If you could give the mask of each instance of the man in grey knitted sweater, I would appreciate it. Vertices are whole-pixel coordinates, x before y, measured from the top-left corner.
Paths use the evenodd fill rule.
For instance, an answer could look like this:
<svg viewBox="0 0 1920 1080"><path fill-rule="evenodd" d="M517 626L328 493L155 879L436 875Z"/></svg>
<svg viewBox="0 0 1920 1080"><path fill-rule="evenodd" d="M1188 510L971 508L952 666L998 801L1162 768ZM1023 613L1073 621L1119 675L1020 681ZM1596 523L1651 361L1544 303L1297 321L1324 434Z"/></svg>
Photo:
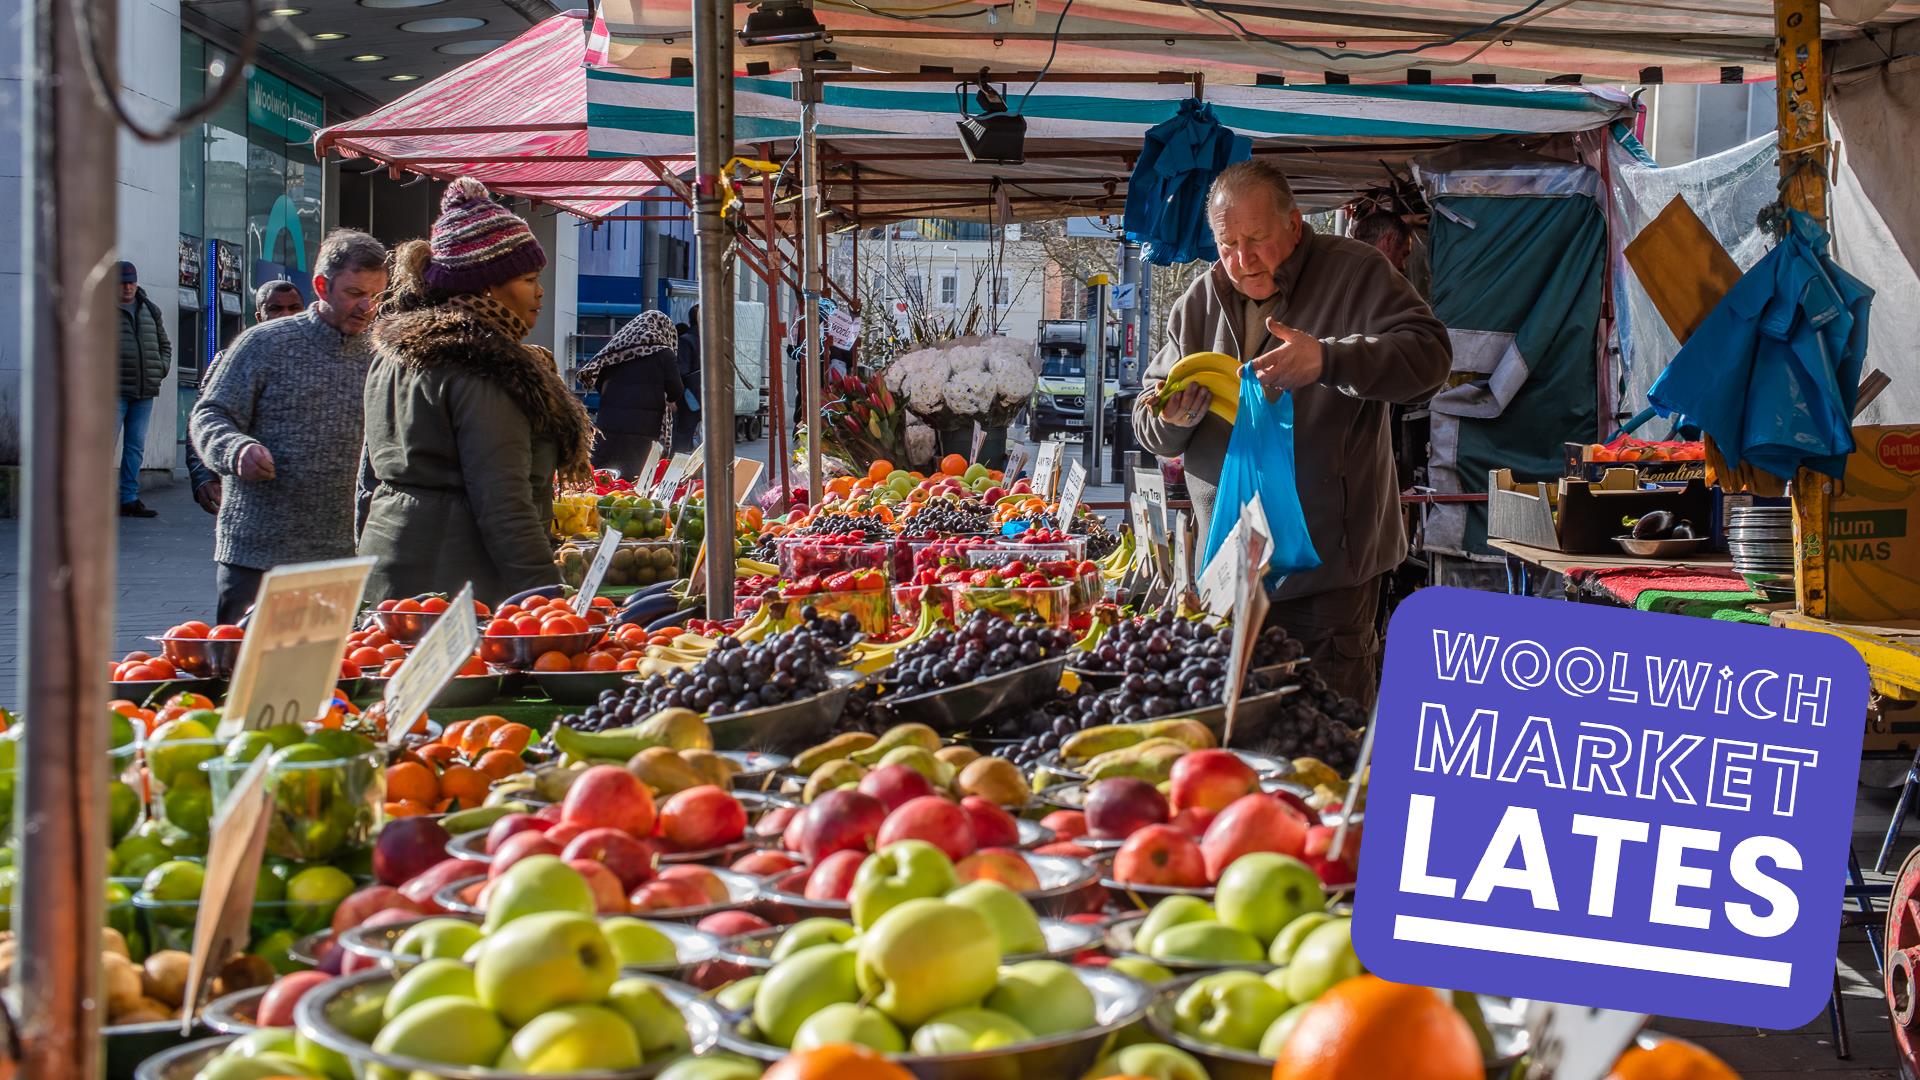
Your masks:
<svg viewBox="0 0 1920 1080"><path fill-rule="evenodd" d="M190 417L191 442L207 466L224 479L215 533L219 622L237 622L255 598L262 573L279 564L349 557L355 553L354 496L362 443L363 391L371 356L367 333L387 282L386 248L366 233L341 230L325 239L316 260L313 284L317 301L304 313L253 326L233 342L203 389Z"/></svg>

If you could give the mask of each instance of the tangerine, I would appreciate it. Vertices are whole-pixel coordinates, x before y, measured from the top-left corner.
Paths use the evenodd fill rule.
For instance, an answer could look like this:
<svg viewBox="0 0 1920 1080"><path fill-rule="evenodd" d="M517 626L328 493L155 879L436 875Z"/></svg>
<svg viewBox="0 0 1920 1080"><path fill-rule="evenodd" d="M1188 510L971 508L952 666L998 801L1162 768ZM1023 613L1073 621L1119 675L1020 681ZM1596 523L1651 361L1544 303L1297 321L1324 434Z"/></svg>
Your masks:
<svg viewBox="0 0 1920 1080"><path fill-rule="evenodd" d="M851 1044L832 1043L788 1054L764 1073L762 1080L912 1080L912 1074L870 1048Z"/></svg>
<svg viewBox="0 0 1920 1080"><path fill-rule="evenodd" d="M458 759L458 752L455 747L439 742L435 742L420 747L416 752L420 757L442 768L455 764Z"/></svg>
<svg viewBox="0 0 1920 1080"><path fill-rule="evenodd" d="M1432 989L1389 982L1371 974L1342 981L1322 994L1301 1017L1275 1062L1271 1080L1328 1080L1351 1077L1393 1077L1397 1080L1483 1080L1486 1074L1478 1042L1468 1022Z"/></svg>
<svg viewBox="0 0 1920 1080"><path fill-rule="evenodd" d="M521 772L524 766L518 753L502 749L492 749L483 754L475 763L475 768L492 780L497 781Z"/></svg>
<svg viewBox="0 0 1920 1080"><path fill-rule="evenodd" d="M387 801L384 805L385 815L390 819L423 815L431 812L430 805L407 800Z"/></svg>
<svg viewBox="0 0 1920 1080"><path fill-rule="evenodd" d="M459 747L462 734L472 722L469 718L451 722L444 726L437 742L444 743L457 749Z"/></svg>
<svg viewBox="0 0 1920 1080"><path fill-rule="evenodd" d="M454 801L465 809L482 805L490 788L492 777L476 768L456 764L446 767L439 779L441 795Z"/></svg>
<svg viewBox="0 0 1920 1080"><path fill-rule="evenodd" d="M377 653L385 660L404 660L407 654L405 647L398 643L390 642L379 647Z"/></svg>
<svg viewBox="0 0 1920 1080"><path fill-rule="evenodd" d="M618 658L615 654L605 651L599 651L587 655L584 668L589 671L612 671L617 669Z"/></svg>
<svg viewBox="0 0 1920 1080"><path fill-rule="evenodd" d="M885 481L888 476L895 468L891 461L882 458L874 461L867 471L866 478L873 483L878 484Z"/></svg>
<svg viewBox="0 0 1920 1080"><path fill-rule="evenodd" d="M1691 1043L1669 1040L1649 1048L1631 1047L1617 1060L1606 1080L1739 1080L1738 1074L1713 1054Z"/></svg>
<svg viewBox="0 0 1920 1080"><path fill-rule="evenodd" d="M567 654L557 651L550 651L540 655L534 665L534 670L538 672L566 672L572 670L572 659Z"/></svg>
<svg viewBox="0 0 1920 1080"><path fill-rule="evenodd" d="M957 476L964 474L969 466L966 460L961 454L953 453L945 456L940 463L941 472L946 475Z"/></svg>
<svg viewBox="0 0 1920 1080"><path fill-rule="evenodd" d="M506 723L505 718L495 715L485 715L471 719L460 734L458 748L471 758L477 756L485 750L492 732Z"/></svg>

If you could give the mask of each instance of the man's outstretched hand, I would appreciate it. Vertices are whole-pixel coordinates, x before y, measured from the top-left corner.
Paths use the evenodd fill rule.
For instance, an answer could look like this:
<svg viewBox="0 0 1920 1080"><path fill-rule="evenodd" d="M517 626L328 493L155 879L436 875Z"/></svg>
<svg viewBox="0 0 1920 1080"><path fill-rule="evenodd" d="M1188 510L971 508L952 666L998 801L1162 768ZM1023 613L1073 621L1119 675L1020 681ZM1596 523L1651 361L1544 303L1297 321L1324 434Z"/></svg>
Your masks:
<svg viewBox="0 0 1920 1080"><path fill-rule="evenodd" d="M1281 344L1253 359L1252 366L1270 400L1277 399L1280 393L1314 383L1320 379L1324 371L1324 348L1320 340L1312 335L1285 325L1270 317L1265 320L1267 328Z"/></svg>

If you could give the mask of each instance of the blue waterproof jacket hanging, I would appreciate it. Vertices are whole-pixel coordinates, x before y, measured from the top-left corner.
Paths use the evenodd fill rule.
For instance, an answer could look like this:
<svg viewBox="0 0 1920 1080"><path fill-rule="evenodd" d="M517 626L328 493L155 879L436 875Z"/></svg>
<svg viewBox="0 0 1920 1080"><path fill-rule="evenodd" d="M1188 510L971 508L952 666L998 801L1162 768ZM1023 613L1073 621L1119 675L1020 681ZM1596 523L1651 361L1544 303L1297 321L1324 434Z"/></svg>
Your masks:
<svg viewBox="0 0 1920 1080"><path fill-rule="evenodd" d="M1196 99L1183 100L1177 115L1149 129L1130 178L1123 229L1127 241L1142 244L1149 263L1162 266L1202 259L1216 260L1217 251L1206 215L1207 192L1214 178L1230 164L1251 158L1251 141L1216 121L1211 105Z"/></svg>
<svg viewBox="0 0 1920 1080"><path fill-rule="evenodd" d="M1745 461L1778 477L1791 477L1802 465L1838 478L1853 447L1852 420L1866 348L1872 290L1839 268L1828 255L1828 234L1809 216L1794 210L1787 235L1731 288L1647 392L1652 411L1664 416L1678 415L1710 436L1731 465Z"/></svg>
<svg viewBox="0 0 1920 1080"><path fill-rule="evenodd" d="M1249 366L1241 367L1238 410L1220 470L1216 500L1200 566L1208 565L1239 519L1240 508L1258 494L1273 541L1266 584L1272 590L1285 575L1318 567L1321 561L1313 545L1297 489L1294 444L1294 402L1290 391L1271 402Z"/></svg>

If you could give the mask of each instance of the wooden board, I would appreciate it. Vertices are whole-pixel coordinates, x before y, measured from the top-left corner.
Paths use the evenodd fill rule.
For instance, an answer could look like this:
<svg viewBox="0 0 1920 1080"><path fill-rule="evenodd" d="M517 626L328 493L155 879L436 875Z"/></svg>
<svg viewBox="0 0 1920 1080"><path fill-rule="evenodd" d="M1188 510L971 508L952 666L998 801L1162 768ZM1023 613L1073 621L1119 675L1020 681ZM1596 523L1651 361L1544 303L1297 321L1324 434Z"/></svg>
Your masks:
<svg viewBox="0 0 1920 1080"><path fill-rule="evenodd" d="M1678 196L1624 248L1625 258L1677 340L1684 343L1741 276L1739 268L1683 198Z"/></svg>

